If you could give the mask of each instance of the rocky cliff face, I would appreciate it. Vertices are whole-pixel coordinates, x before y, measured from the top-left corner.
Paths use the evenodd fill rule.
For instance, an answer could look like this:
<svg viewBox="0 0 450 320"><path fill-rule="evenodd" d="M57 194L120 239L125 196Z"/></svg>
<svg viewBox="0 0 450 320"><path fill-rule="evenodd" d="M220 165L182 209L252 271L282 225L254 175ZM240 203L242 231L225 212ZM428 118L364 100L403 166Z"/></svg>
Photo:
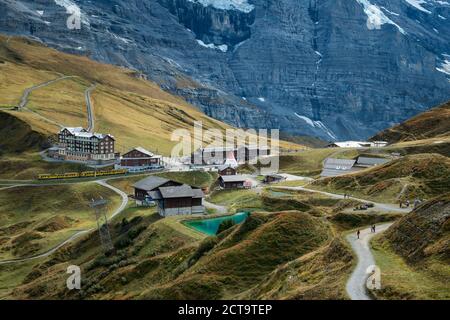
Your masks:
<svg viewBox="0 0 450 320"><path fill-rule="evenodd" d="M212 116L238 126L261 128L279 128L292 134L314 135L329 140L355 138L362 139L444 101L450 99L450 5L447 1L377 0L114 0L87 1L57 0L22 1L0 0L0 11L7 13L0 17L0 32L33 36L59 49L88 55L98 60L134 68L144 73L167 89L182 96ZM72 5L78 5L82 14L81 30L68 30L66 26L67 10Z"/></svg>

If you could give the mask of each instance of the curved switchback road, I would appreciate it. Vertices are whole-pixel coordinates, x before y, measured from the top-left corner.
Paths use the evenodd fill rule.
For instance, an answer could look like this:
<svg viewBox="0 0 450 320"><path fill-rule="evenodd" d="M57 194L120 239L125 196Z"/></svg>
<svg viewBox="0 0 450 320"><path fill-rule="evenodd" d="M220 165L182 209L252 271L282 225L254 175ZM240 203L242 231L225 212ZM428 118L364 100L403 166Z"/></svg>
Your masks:
<svg viewBox="0 0 450 320"><path fill-rule="evenodd" d="M72 78L76 76L61 76L61 77L42 83L31 87L24 90L20 101L17 107L19 110L25 108L26 105L29 101L29 96L33 91L46 86L50 85L54 83L68 78Z"/></svg>
<svg viewBox="0 0 450 320"><path fill-rule="evenodd" d="M61 242L52 248L42 253L26 257L0 261L0 265L10 264L24 262L32 260L49 256L68 243L73 241L90 232L96 229L94 228L84 230L80 230L67 239ZM116 193L121 196L121 204L111 215L108 219L110 220L112 219L124 211L128 203L128 196L122 191L108 184L105 179L100 181L96 181L94 182L104 187L108 188Z"/></svg>
<svg viewBox="0 0 450 320"><path fill-rule="evenodd" d="M358 259L357 265L350 277L346 285L346 289L347 293L352 300L371 300L371 298L368 294L366 288L366 282L368 278L366 271L370 266L375 265L375 261L371 252L369 243L372 237L384 231L390 227L392 222L376 226L376 233L371 233L371 229L369 228L361 230L360 238L359 240L354 232L346 237Z"/></svg>

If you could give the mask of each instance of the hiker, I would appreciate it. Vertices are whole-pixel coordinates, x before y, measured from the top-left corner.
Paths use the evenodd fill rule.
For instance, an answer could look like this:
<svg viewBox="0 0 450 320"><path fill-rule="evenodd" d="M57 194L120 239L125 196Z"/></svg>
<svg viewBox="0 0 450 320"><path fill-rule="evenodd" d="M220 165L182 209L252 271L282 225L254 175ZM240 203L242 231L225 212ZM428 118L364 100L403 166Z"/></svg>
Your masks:
<svg viewBox="0 0 450 320"><path fill-rule="evenodd" d="M357 233L357 239L360 239L360 230L358 230Z"/></svg>
<svg viewBox="0 0 450 320"><path fill-rule="evenodd" d="M409 208L410 206L410 201L408 200L406 200L406 207Z"/></svg>
<svg viewBox="0 0 450 320"><path fill-rule="evenodd" d="M372 233L376 233L376 225L373 225L372 228Z"/></svg>

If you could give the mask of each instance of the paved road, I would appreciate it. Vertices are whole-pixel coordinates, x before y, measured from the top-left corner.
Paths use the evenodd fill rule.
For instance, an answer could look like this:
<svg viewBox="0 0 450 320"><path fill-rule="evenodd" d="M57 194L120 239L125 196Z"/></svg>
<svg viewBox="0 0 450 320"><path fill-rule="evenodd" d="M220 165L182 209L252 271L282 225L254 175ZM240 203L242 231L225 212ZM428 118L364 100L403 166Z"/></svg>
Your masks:
<svg viewBox="0 0 450 320"><path fill-rule="evenodd" d="M88 126L87 131L92 133L93 131L94 133L95 125L95 120L94 111L92 103L91 96L92 91L96 88L96 87L95 83L88 88L86 89L85 94L86 105L87 109L88 121Z"/></svg>
<svg viewBox="0 0 450 320"><path fill-rule="evenodd" d="M73 241L90 232L96 229L94 228L84 230L80 230L67 239L63 241L47 251L39 254L27 257L7 260L0 261L0 265L10 264L23 262L45 257L49 256L68 243ZM112 214L109 218L109 221L124 211L128 203L128 196L122 191L110 185L104 180L100 181L94 181L98 184L110 189L120 195L122 200L120 206Z"/></svg>
<svg viewBox="0 0 450 320"><path fill-rule="evenodd" d="M413 208L400 208L394 204L380 203L372 201L354 197L350 197L349 199L357 200L357 201L374 204L375 208L381 211L388 212L394 212L407 213L413 210ZM276 188L288 190L295 190L322 194L334 198L340 199L344 199L344 195L331 193L307 188L303 187L290 187L276 186L271 187Z"/></svg>
<svg viewBox="0 0 450 320"><path fill-rule="evenodd" d="M38 89L49 85L62 80L69 78L73 78L75 76L64 76L57 78L34 86L33 86L24 90L21 100L17 106L19 110L24 108L29 101L29 96L33 91Z"/></svg>
<svg viewBox="0 0 450 320"><path fill-rule="evenodd" d="M353 300L371 300L371 297L367 294L366 287L366 283L368 276L366 270L371 266L376 264L370 249L369 243L373 236L382 232L389 228L393 223L388 223L386 224L378 225L376 228L376 233L371 233L370 228L362 230L360 235L360 239L357 239L356 233L348 234L347 239L351 245L353 250L357 256L358 262L356 267L346 285L346 290L349 296Z"/></svg>

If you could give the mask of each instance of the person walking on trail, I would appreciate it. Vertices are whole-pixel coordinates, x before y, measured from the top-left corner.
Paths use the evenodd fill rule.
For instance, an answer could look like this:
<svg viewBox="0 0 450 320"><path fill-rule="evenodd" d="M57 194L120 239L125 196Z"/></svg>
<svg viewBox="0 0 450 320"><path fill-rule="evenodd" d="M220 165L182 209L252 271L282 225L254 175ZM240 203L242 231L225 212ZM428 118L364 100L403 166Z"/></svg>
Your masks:
<svg viewBox="0 0 450 320"><path fill-rule="evenodd" d="M357 239L360 239L360 230L357 230Z"/></svg>
<svg viewBox="0 0 450 320"><path fill-rule="evenodd" d="M371 229L372 233L376 233L376 225L373 225Z"/></svg>

